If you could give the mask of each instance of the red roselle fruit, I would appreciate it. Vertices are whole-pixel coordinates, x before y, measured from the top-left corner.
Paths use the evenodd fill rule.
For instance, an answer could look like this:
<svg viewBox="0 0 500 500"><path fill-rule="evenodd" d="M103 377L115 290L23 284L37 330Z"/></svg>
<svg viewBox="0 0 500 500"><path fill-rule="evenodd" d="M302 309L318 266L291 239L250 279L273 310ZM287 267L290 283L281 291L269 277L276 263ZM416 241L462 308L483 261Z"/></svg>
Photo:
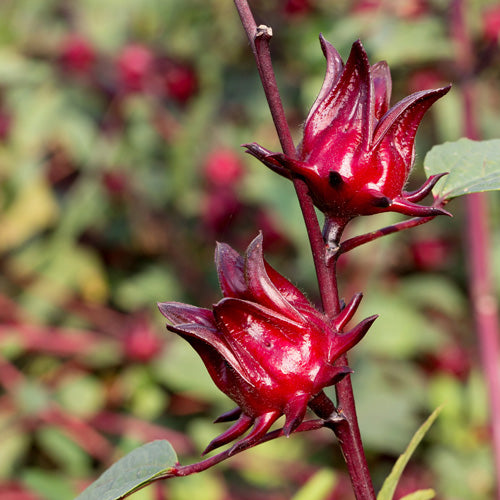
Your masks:
<svg viewBox="0 0 500 500"><path fill-rule="evenodd" d="M334 366L334 361L352 347L365 335L376 316L365 319L347 333L340 333L354 314L361 300L361 294L357 294L332 323L312 306L299 290L264 261L262 250L262 234L252 241L243 257L226 244L218 244L215 256L220 285L224 296L211 310L175 302L159 303L160 312L172 323L167 328L185 338L199 354L216 386L239 405L236 409L220 417L217 422L238 419L235 424L209 444L204 454L241 436L253 425L253 430L233 447L240 445L251 445L258 441L281 415L285 415L284 435L289 435L303 421L309 401L325 387L335 384L351 371L348 367Z"/></svg>
<svg viewBox="0 0 500 500"><path fill-rule="evenodd" d="M449 213L438 207L424 207L415 203L424 198L443 174L431 176L421 188L413 192L403 191L414 161L414 140L418 126L424 114L433 103L449 91L450 86L417 92L407 97L389 109L391 90L391 78L389 69L385 61L370 66L367 55L360 41L355 42L345 66L340 56L333 46L320 36L321 45L327 60L326 76L318 97L312 107L305 123L303 139L297 150L297 159L269 151L257 144L246 144L247 151L273 170L288 178L295 176L303 178L309 187L310 194L316 206L332 219L344 223L356 216L392 211L412 216L432 216Z"/></svg>
<svg viewBox="0 0 500 500"><path fill-rule="evenodd" d="M310 0L286 0L283 7L283 10L286 15L293 16L305 16L313 10L313 6Z"/></svg>
<svg viewBox="0 0 500 500"><path fill-rule="evenodd" d="M243 177L245 172L245 168L240 159L232 150L221 148L210 153L205 160L203 167L203 171L204 177L211 186L220 187L234 187Z"/></svg>
<svg viewBox="0 0 500 500"><path fill-rule="evenodd" d="M198 79L195 70L188 64L175 61L167 57L163 57L156 60L156 68L157 76L162 83L165 95L180 104L184 104L188 102L198 90Z"/></svg>
<svg viewBox="0 0 500 500"><path fill-rule="evenodd" d="M138 316L129 327L125 334L123 341L124 352L128 359L142 363L148 362L155 358L161 351L162 343L145 317Z"/></svg>
<svg viewBox="0 0 500 500"><path fill-rule="evenodd" d="M94 48L87 39L79 35L73 34L64 40L60 56L60 62L63 68L68 72L82 75L87 74L91 71L96 61L96 54Z"/></svg>
<svg viewBox="0 0 500 500"><path fill-rule="evenodd" d="M139 92L144 91L148 81L151 77L154 58L153 52L148 47L138 44L130 44L123 48L117 60L117 66L120 85L124 90L132 92Z"/></svg>
<svg viewBox="0 0 500 500"><path fill-rule="evenodd" d="M482 19L482 24L484 37L489 41L494 42L498 41L500 37L500 5L496 5L488 8L483 12Z"/></svg>

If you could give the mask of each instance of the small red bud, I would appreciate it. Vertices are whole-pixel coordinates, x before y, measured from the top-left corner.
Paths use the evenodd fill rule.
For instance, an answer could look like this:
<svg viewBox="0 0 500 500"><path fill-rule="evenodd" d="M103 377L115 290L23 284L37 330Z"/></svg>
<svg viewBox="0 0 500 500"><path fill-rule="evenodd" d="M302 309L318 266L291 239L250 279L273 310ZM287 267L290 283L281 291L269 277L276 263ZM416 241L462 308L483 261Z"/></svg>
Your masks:
<svg viewBox="0 0 500 500"><path fill-rule="evenodd" d="M289 16L298 17L305 16L313 10L313 7L310 0L286 0L285 4L283 9L285 14Z"/></svg>
<svg viewBox="0 0 500 500"><path fill-rule="evenodd" d="M88 74L92 69L96 59L95 50L87 39L79 35L72 35L63 41L62 48L60 55L60 62L62 67L69 73L82 74L80 75Z"/></svg>
<svg viewBox="0 0 500 500"><path fill-rule="evenodd" d="M215 186L228 187L232 187L244 176L244 167L241 160L232 150L226 149L218 149L209 154L205 160L203 167L203 173L208 182Z"/></svg>
<svg viewBox="0 0 500 500"><path fill-rule="evenodd" d="M500 38L500 5L490 7L483 12L482 19L483 30L484 38L489 41L494 42L498 41Z"/></svg>
<svg viewBox="0 0 500 500"><path fill-rule="evenodd" d="M161 344L160 340L147 321L143 318L139 318L131 325L130 329L126 332L124 340L124 349L126 357L133 361L144 363L150 361L159 354L161 348Z"/></svg>
<svg viewBox="0 0 500 500"><path fill-rule="evenodd" d="M139 92L145 90L146 85L151 73L153 58L153 54L148 47L138 44L132 44L123 48L118 58L117 63L118 73L120 86L126 91Z"/></svg>

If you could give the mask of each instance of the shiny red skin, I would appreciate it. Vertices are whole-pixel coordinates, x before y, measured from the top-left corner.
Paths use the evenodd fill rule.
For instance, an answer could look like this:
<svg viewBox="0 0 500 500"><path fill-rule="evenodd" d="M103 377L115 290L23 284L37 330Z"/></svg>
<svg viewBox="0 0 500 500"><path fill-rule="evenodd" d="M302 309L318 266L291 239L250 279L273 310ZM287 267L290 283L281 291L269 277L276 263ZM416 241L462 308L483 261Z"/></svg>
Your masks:
<svg viewBox="0 0 500 500"><path fill-rule="evenodd" d="M332 323L325 316L313 307L299 290L264 261L262 251L262 235L258 235L248 247L245 256L241 256L228 245L218 244L216 252L216 265L224 298L210 310L173 302L159 304L160 311L171 323L167 328L185 338L195 349L202 359L218 388L236 402L239 408L233 415L241 417L235 425L210 444L206 452L241 436L254 423L254 429L243 442L253 442L262 436L274 421L282 415L286 416L285 433L289 434L302 422L309 400L324 388L337 382L351 370L333 365L334 361L352 347L364 336L375 317L368 318L346 333L339 333L353 315L362 297L359 293Z"/></svg>
<svg viewBox="0 0 500 500"><path fill-rule="evenodd" d="M291 158L269 151L255 143L246 145L247 151L275 171L287 177L302 177L306 182L315 205L330 217L347 220L359 215L368 215L389 211L393 211L416 216L431 216L447 213L438 207L424 207L414 204L428 194L440 176L433 176L417 192L407 193L403 190L414 162L414 140L417 129L425 113L434 102L449 91L450 86L438 89L417 92L407 97L389 109L391 90L391 78L389 68L384 61L371 66L366 53L360 41L354 43L349 57L345 65L335 48L321 36L320 41L327 60L326 76L321 90L306 119L302 142L297 149L297 158Z"/></svg>

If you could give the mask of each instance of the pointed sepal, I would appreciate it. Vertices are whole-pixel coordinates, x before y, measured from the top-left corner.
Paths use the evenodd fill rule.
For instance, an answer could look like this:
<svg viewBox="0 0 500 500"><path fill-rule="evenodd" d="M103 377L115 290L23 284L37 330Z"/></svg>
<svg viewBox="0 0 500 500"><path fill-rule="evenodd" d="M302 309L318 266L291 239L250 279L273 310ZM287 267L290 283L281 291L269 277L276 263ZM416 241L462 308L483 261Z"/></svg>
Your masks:
<svg viewBox="0 0 500 500"><path fill-rule="evenodd" d="M444 209L440 207L436 207L432 206L429 207L423 206L413 203L402 197L398 197L393 200L391 204L391 210L405 215L416 217L434 217L440 215L452 216L452 214Z"/></svg>
<svg viewBox="0 0 500 500"><path fill-rule="evenodd" d="M341 334L335 336L332 342L332 348L329 357L330 361L332 362L357 344L365 335L378 316L379 315L374 315L365 319L348 332Z"/></svg>
<svg viewBox="0 0 500 500"><path fill-rule="evenodd" d="M348 304L343 308L338 316L334 319L333 324L334 329L338 332L341 332L345 326L352 318L357 310L362 299L363 295L362 293L356 293Z"/></svg>
<svg viewBox="0 0 500 500"><path fill-rule="evenodd" d="M311 395L307 393L298 393L290 399L285 407L284 412L286 418L284 427L283 428L283 434L288 437L303 421Z"/></svg>
<svg viewBox="0 0 500 500"><path fill-rule="evenodd" d="M413 203L420 201L428 195L432 190L436 184L440 179L448 174L448 172L444 172L436 175L431 175L422 186L418 189L414 191L410 192L403 192L403 198L408 201Z"/></svg>
<svg viewBox="0 0 500 500"><path fill-rule="evenodd" d="M228 245L224 243L217 243L215 253L215 262L220 286L224 296L225 297L245 298L247 290L244 274L244 259L233 249Z"/></svg>
<svg viewBox="0 0 500 500"><path fill-rule="evenodd" d="M244 414L243 413L236 423L232 425L229 429L216 438L212 440L202 453L203 456L214 450L230 442L244 434L252 425L255 422L252 418Z"/></svg>
<svg viewBox="0 0 500 500"><path fill-rule="evenodd" d="M267 432L275 421L280 417L280 413L277 411L271 411L259 416L255 419L254 426L251 432L243 439L239 441L230 449L229 454L230 455L234 454L237 450L241 448L245 448L249 447L253 445L263 437Z"/></svg>

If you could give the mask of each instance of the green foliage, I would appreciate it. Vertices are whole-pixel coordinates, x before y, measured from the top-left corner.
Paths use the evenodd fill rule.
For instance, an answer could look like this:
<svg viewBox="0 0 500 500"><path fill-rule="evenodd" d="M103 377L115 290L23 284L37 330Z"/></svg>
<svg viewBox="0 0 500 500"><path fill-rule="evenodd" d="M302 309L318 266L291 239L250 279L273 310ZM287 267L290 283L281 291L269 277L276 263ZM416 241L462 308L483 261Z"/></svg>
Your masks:
<svg viewBox="0 0 500 500"><path fill-rule="evenodd" d="M118 500L130 494L162 475L167 473L177 462L177 457L171 445L166 441L153 441L138 448L121 459L103 473L100 477L78 496L76 500Z"/></svg>
<svg viewBox="0 0 500 500"><path fill-rule="evenodd" d="M377 496L377 500L392 500L395 491L400 478L406 466L417 447L431 426L439 415L443 407L440 407L435 410L419 428L414 435L404 453L397 460L391 472L384 482ZM428 496L429 493L424 493L414 498L418 499L433 498L433 496Z"/></svg>
<svg viewBox="0 0 500 500"><path fill-rule="evenodd" d="M337 480L334 472L328 469L324 469L319 471L307 481L307 483L293 496L292 500L323 500L327 499L329 495L334 488Z"/></svg>
<svg viewBox="0 0 500 500"><path fill-rule="evenodd" d="M37 496L42 500L71 500L111 462L143 443L167 438L181 456L197 462L200 452L227 424L213 424L213 418L234 406L207 376L203 364L184 341L168 333L155 305L157 301L177 300L207 307L221 297L213 267L214 241L225 241L241 252L261 228L270 243L265 257L316 303L320 303L307 238L291 184L243 154L239 144L255 141L277 152L279 145L247 41L232 1L116 0L27 0L0 3L0 410L0 498ZM378 312L381 316L352 355L353 382L370 469L378 485L428 409L447 402L441 416L401 480L433 487L441 499L489 500L493 492L486 391L479 369L465 286L466 279L461 244L462 215L458 199L452 207L454 220L436 220L409 233L387 237L343 256L339 264L342 297L347 301L355 292L364 291L363 307L353 321ZM430 147L444 140L454 141L462 131L462 98L452 66L453 49L448 37L450 1L310 1L310 11L289 14L286 1L252 2L257 21L273 25L271 52L293 137L299 142L303 121L322 84L326 64L317 39L321 31L346 57L353 41L361 37L372 63L385 58L392 69L394 102L413 91L454 83L453 91L433 107L418 132L416 161L421 163ZM168 498L249 498L324 498L333 487L340 500L351 498L343 459L331 432L324 430L267 443L200 475L166 482L162 487ZM434 147L424 162L429 174L454 170L436 186L435 194L448 198L477 190L498 189L498 140L481 142L461 140ZM129 45L139 45L164 61L188 66L197 82L194 92L183 101L163 93L160 73L147 89L128 91L121 80L117 62ZM476 108L484 138L499 136L498 73L494 67L481 73ZM212 153L229 150L243 171L240 180L216 190L204 171ZM62 54L74 34L89 43L96 63L82 72L62 65ZM482 11L496 0L472 0L467 16L479 54L488 46L483 36ZM352 223L352 231L367 232L401 219L379 216ZM151 486L133 494L133 498L151 500L157 492ZM498 226L499 210L493 197L493 227ZM495 274L500 284L500 254L496 251ZM411 180L418 184L418 167Z"/></svg>
<svg viewBox="0 0 500 500"><path fill-rule="evenodd" d="M419 490L403 497L402 496L401 500L430 500L434 498L435 496L435 491L431 489L426 489L428 490Z"/></svg>
<svg viewBox="0 0 500 500"><path fill-rule="evenodd" d="M426 172L428 176L444 172L450 172L434 189L434 194L437 198L445 200L472 193L496 190L500 190L500 139L496 139L484 141L474 141L463 138L455 142L449 142L432 148L426 156L424 163Z"/></svg>

